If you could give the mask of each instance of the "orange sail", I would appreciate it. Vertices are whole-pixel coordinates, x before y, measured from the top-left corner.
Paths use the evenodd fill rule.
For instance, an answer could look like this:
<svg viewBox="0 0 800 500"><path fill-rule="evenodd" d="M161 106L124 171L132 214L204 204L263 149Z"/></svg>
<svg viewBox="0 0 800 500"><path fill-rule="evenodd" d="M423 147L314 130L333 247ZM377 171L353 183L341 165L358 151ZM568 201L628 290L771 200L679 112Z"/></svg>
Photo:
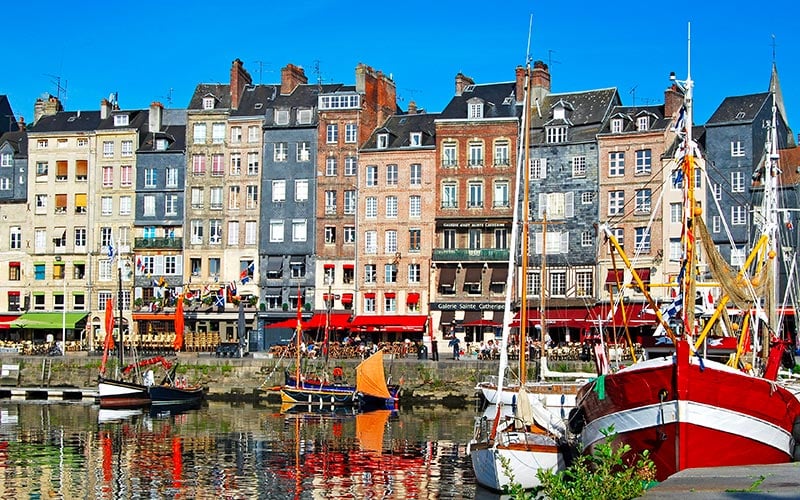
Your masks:
<svg viewBox="0 0 800 500"><path fill-rule="evenodd" d="M383 447L384 430L391 414L391 410L376 410L368 412L356 414L356 437L362 450L369 451L381 452Z"/></svg>
<svg viewBox="0 0 800 500"><path fill-rule="evenodd" d="M174 321L174 327L176 335L173 346L176 351L180 351L183 345L184 337L184 317L183 294L180 294L177 299Z"/></svg>
<svg viewBox="0 0 800 500"><path fill-rule="evenodd" d="M107 299L105 313L105 326L106 334L104 342L104 347L102 360L100 370L101 375L105 374L108 355L108 351L113 347L114 343L113 332L115 321L113 310L112 301L111 299Z"/></svg>
<svg viewBox="0 0 800 500"><path fill-rule="evenodd" d="M378 351L360 363L356 369L356 388L357 392L376 397L383 398L390 398L390 394L385 379L383 363L383 350Z"/></svg>

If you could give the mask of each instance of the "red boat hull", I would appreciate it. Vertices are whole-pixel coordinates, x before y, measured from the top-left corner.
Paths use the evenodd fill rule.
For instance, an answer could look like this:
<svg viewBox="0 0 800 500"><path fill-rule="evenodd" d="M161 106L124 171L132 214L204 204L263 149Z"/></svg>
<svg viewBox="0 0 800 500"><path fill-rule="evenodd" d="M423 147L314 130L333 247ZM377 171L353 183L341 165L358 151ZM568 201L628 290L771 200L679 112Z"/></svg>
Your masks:
<svg viewBox="0 0 800 500"><path fill-rule="evenodd" d="M590 452L605 439L602 431L613 427L619 441L630 445L633 453L649 450L660 481L685 468L783 463L791 461L795 451L794 427L800 428L800 402L792 393L768 380L743 373L721 364L688 356L688 347L680 341L677 355L645 361L601 378L581 389L578 395L578 405L570 423L574 431L580 429L584 451Z"/></svg>

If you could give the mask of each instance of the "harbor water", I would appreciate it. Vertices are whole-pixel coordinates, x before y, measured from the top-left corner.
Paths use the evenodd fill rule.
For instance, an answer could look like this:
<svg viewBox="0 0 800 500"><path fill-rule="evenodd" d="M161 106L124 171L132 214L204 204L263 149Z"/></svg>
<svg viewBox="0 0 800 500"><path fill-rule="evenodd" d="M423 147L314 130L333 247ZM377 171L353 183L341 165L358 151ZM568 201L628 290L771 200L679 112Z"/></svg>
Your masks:
<svg viewBox="0 0 800 500"><path fill-rule="evenodd" d="M327 498L463 498L486 497L486 493L476 487L466 449L477 411L434 406L363 414L327 408L285 408L273 405L255 406L209 401L203 408L186 412L101 410L95 405L80 403L43 403L4 401L0 405L0 498L251 498L274 499Z"/></svg>

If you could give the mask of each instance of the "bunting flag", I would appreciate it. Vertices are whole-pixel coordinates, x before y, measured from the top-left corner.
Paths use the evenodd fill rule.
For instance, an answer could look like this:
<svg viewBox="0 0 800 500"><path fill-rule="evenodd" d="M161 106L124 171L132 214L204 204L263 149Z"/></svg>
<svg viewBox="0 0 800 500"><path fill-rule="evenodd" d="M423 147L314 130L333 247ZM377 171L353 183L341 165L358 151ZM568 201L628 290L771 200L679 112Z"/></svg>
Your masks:
<svg viewBox="0 0 800 500"><path fill-rule="evenodd" d="M251 276L254 271L254 261L251 261L249 265L244 269L242 271L240 275L240 280L242 284L246 284L251 280Z"/></svg>
<svg viewBox="0 0 800 500"><path fill-rule="evenodd" d="M143 261L141 257L137 257L136 264L136 268L139 273L139 274L143 275L145 273L146 269Z"/></svg>
<svg viewBox="0 0 800 500"><path fill-rule="evenodd" d="M225 305L225 288L221 287L215 297L215 301L214 305L217 307L224 307Z"/></svg>
<svg viewBox="0 0 800 500"><path fill-rule="evenodd" d="M233 299L237 297L238 290L237 289L235 282L231 282L226 285L227 298L228 302L233 302Z"/></svg>
<svg viewBox="0 0 800 500"><path fill-rule="evenodd" d="M117 254L117 250L114 245L113 240L113 233L109 235L109 239L107 247L107 257L111 260L112 264L114 260L115 259Z"/></svg>
<svg viewBox="0 0 800 500"><path fill-rule="evenodd" d="M672 130L677 133L681 133L685 132L686 124L686 109L685 105L682 105L679 111L678 116Z"/></svg>
<svg viewBox="0 0 800 500"><path fill-rule="evenodd" d="M682 295L678 295L662 312L662 317L665 323L669 323L669 321L679 313L682 308ZM654 330L653 336L660 336L664 334L665 330L662 324L659 324L655 331Z"/></svg>

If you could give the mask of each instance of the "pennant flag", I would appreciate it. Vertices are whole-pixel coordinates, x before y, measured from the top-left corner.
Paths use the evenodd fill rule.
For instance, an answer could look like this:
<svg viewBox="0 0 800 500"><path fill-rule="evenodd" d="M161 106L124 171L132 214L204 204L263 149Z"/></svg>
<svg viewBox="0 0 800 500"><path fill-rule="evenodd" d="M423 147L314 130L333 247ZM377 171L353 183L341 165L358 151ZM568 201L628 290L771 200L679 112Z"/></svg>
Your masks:
<svg viewBox="0 0 800 500"><path fill-rule="evenodd" d="M146 269L141 257L137 257L136 266L136 268L139 273L140 274L144 274Z"/></svg>
<svg viewBox="0 0 800 500"><path fill-rule="evenodd" d="M708 294L708 298L707 296L708 302L709 304L713 305L714 301L714 299L712 294L709 290Z"/></svg>
<svg viewBox="0 0 800 500"><path fill-rule="evenodd" d="M678 295L669 306L666 307L662 312L662 317L668 324L670 320L677 315L682 308L682 296ZM659 324L654 333L653 336L659 336L664 334L665 330L662 324Z"/></svg>
<svg viewBox="0 0 800 500"><path fill-rule="evenodd" d="M233 298L235 298L236 297L238 292L237 289L235 282L231 282L226 286L226 290L228 295L228 302L233 302Z"/></svg>
<svg viewBox="0 0 800 500"><path fill-rule="evenodd" d="M249 265L244 269L242 271L240 275L240 280L242 284L247 284L251 280L251 276L254 271L254 261L251 261Z"/></svg>
<svg viewBox="0 0 800 500"><path fill-rule="evenodd" d="M682 105L679 111L678 116L672 130L675 132L684 132L686 125L686 109L685 105Z"/></svg>
<svg viewBox="0 0 800 500"><path fill-rule="evenodd" d="M113 262L116 256L117 252L116 248L114 247L113 240L113 236L110 236L110 237L107 248L107 257Z"/></svg>
<svg viewBox="0 0 800 500"><path fill-rule="evenodd" d="M224 307L225 305L225 297L224 288L220 288L220 289L216 296L215 297L215 304L213 304L217 307Z"/></svg>

